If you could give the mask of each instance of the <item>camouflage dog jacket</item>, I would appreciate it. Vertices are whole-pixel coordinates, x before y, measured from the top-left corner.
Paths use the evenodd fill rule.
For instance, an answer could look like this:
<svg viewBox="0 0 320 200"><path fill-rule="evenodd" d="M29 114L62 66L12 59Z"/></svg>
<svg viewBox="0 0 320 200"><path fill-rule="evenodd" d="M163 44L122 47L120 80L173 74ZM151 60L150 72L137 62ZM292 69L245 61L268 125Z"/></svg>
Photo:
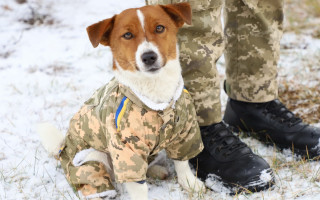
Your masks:
<svg viewBox="0 0 320 200"><path fill-rule="evenodd" d="M74 166L73 161L76 155L92 148L110 155L112 161L115 183L145 181L148 164L148 157L156 154L164 148L169 158L176 160L187 160L192 158L202 151L203 146L197 120L192 98L186 89L183 88L183 83L182 78L177 90L177 94L171 102L167 104L162 104L158 110L152 109L131 90L114 79L107 84L96 91L90 99L86 101L84 105L79 112L74 115L70 122L70 126L65 141L65 146L60 155L60 160L69 182L76 190L80 190L85 196L112 190L115 190L111 182L111 177L105 168L103 164L95 161L86 162L79 166Z"/></svg>

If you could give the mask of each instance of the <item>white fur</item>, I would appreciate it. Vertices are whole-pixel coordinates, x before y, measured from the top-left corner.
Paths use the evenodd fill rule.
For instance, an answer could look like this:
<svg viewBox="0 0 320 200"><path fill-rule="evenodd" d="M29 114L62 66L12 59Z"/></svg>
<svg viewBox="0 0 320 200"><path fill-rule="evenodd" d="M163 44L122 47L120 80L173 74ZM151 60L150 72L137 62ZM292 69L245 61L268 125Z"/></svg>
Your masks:
<svg viewBox="0 0 320 200"><path fill-rule="evenodd" d="M95 151L95 149L91 148L90 149L86 149L79 152L75 155L73 160L72 163L74 166L78 167L84 164L84 163L90 161L86 159L87 157L90 153Z"/></svg>
<svg viewBox="0 0 320 200"><path fill-rule="evenodd" d="M60 148L63 146L64 140L64 135L55 127L52 124L48 123L42 123L37 125L37 131L40 137L42 144L50 156L57 156L59 153Z"/></svg>
<svg viewBox="0 0 320 200"><path fill-rule="evenodd" d="M150 108L157 111L159 110L163 110L167 108L170 104L171 102L158 103L154 102L147 97L142 95L134 89L132 89L132 90L141 101ZM179 98L182 92L184 86L182 76L179 83L179 84L171 100L173 100L172 108L173 107L175 106L175 103Z"/></svg>
<svg viewBox="0 0 320 200"><path fill-rule="evenodd" d="M72 162L73 165L76 166L80 166L89 161L96 161L104 164L105 167L112 180L114 180L114 175L111 158L110 157L107 153L96 150L92 148L88 149L86 149L81 151L76 154Z"/></svg>
<svg viewBox="0 0 320 200"><path fill-rule="evenodd" d="M142 12L138 9L137 11L137 15L138 17L143 30L145 33L144 22L144 16Z"/></svg>
<svg viewBox="0 0 320 200"><path fill-rule="evenodd" d="M109 190L104 192L98 193L96 193L91 195L85 196L80 193L82 192L79 192L82 197L82 199L93 200L102 200L102 198L105 199L112 199L116 197L117 193L115 190Z"/></svg>
<svg viewBox="0 0 320 200"><path fill-rule="evenodd" d="M175 169L177 174L178 179L178 183L182 186L182 188L190 192L199 192L205 190L205 186L203 182L201 181L196 177L193 174L188 163L188 161L180 161L174 160Z"/></svg>
<svg viewBox="0 0 320 200"><path fill-rule="evenodd" d="M107 153L101 152L96 150L92 148L88 149L86 149L81 151L76 154L73 160L73 165L76 166L80 166L86 162L91 161L97 161L103 163L106 167L110 168L108 161L108 158Z"/></svg>
<svg viewBox="0 0 320 200"><path fill-rule="evenodd" d="M180 90L182 78L181 73L181 68L179 60L179 56L177 52L177 58L172 60L167 61L166 65L161 68L157 73L151 73L142 71L138 71L130 72L132 71L123 70L117 61L116 61L117 70L114 70L115 76L118 81L122 84L128 87L142 100L148 99L150 103L161 107L162 106L157 104L166 103L167 106L173 98L179 98L182 90Z"/></svg>
<svg viewBox="0 0 320 200"><path fill-rule="evenodd" d="M156 164L165 165L167 164L167 155L165 151L166 150L162 150L158 153L157 153L153 161L149 163L148 167L151 167L153 165L158 165Z"/></svg>
<svg viewBox="0 0 320 200"><path fill-rule="evenodd" d="M148 189L147 184L146 182L142 184L134 182L127 182L129 183L124 183L127 190L129 194L131 200L147 200L148 198Z"/></svg>
<svg viewBox="0 0 320 200"><path fill-rule="evenodd" d="M145 72L150 75L157 73L158 72L153 73L147 72L147 69L150 68L150 66L146 66L142 61L141 56L145 53L149 52L153 52L157 54L158 57L157 58L156 62L151 67L160 68L161 67L164 65L162 56L157 46L151 42L145 40L140 44L139 45L135 54L135 57L137 65L140 71Z"/></svg>

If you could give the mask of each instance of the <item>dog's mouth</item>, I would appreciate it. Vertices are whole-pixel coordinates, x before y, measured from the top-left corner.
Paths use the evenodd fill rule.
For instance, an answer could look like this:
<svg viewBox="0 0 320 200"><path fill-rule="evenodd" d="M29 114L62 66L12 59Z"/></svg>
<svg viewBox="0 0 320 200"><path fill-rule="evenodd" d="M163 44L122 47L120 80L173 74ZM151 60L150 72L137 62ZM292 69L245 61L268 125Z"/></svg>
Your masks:
<svg viewBox="0 0 320 200"><path fill-rule="evenodd" d="M162 68L160 67L151 67L146 70L148 72L154 73L160 70Z"/></svg>

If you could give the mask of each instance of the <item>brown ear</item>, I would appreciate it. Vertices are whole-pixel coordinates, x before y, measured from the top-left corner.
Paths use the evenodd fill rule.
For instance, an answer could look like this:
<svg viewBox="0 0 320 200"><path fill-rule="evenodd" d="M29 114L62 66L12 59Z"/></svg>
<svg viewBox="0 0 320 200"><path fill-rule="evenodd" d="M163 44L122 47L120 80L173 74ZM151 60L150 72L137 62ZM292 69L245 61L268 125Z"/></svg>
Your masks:
<svg viewBox="0 0 320 200"><path fill-rule="evenodd" d="M178 27L182 27L184 23L191 25L192 21L192 16L191 7L189 3L184 2L182 3L172 4L164 5L160 5L164 10L171 18L173 20L174 20L177 26Z"/></svg>
<svg viewBox="0 0 320 200"><path fill-rule="evenodd" d="M95 24L91 25L86 29L91 43L95 49L99 44L99 43L103 45L108 46L110 45L110 42L109 37L113 27L114 21L116 16L111 17L113 18L106 19Z"/></svg>

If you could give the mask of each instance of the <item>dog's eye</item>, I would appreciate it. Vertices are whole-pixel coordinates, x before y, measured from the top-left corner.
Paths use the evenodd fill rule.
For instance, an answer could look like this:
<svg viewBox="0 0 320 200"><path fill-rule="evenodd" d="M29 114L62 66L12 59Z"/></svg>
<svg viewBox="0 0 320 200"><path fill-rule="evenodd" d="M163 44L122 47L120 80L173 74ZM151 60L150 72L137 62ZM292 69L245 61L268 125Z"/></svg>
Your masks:
<svg viewBox="0 0 320 200"><path fill-rule="evenodd" d="M128 33L125 33L122 37L128 40L132 39L133 38L133 34L130 32L126 32Z"/></svg>
<svg viewBox="0 0 320 200"><path fill-rule="evenodd" d="M156 28L155 32L158 33L163 33L165 29L165 27L161 25L158 25Z"/></svg>

